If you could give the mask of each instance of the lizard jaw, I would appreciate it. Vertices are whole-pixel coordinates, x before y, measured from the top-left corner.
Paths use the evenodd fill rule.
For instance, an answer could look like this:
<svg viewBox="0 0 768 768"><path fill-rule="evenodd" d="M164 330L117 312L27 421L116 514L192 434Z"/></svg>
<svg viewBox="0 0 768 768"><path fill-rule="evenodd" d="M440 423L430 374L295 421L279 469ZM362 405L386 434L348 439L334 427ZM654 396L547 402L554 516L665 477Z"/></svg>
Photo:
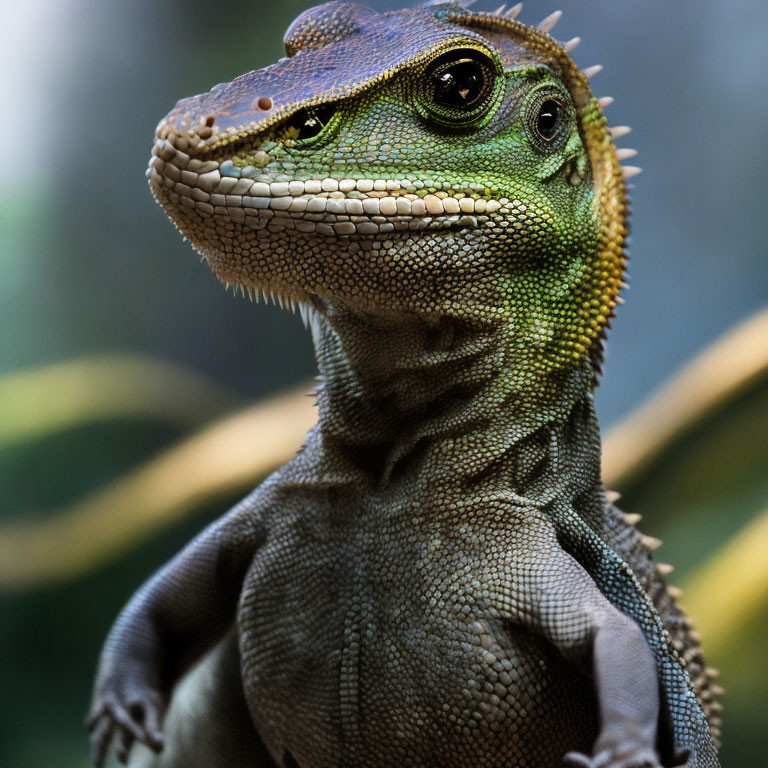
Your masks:
<svg viewBox="0 0 768 768"><path fill-rule="evenodd" d="M222 282L252 297L271 296L281 305L310 304L318 297L337 300L349 307L366 311L418 311L421 304L407 281L398 281L397 290L382 294L378 287L382 273L399 267L405 240L424 242L423 249L435 249L438 236L468 246L488 230L506 230L508 216L521 215L522 201L499 196L485 185L460 184L456 190L425 185L414 172L414 180L373 178L338 178L291 179L286 173L274 179L261 169L257 178L248 178L249 169L233 167L230 154L203 152L166 127L162 134L158 131L146 175L153 195L174 224ZM436 257L421 264L438 313L453 311L459 294L466 299L466 278L462 261ZM360 291L360 271L370 270L370 275Z"/></svg>
<svg viewBox="0 0 768 768"><path fill-rule="evenodd" d="M271 182L255 179L256 173L247 175L230 161L192 158L176 146L172 140L158 138L155 142L147 173L151 190L177 226L184 231L184 220L223 217L256 230L279 228L307 234L372 236L389 234L394 231L482 227L510 201L506 198L487 198L469 190L458 192L441 190L433 194L416 194L411 181L376 178L325 178Z"/></svg>

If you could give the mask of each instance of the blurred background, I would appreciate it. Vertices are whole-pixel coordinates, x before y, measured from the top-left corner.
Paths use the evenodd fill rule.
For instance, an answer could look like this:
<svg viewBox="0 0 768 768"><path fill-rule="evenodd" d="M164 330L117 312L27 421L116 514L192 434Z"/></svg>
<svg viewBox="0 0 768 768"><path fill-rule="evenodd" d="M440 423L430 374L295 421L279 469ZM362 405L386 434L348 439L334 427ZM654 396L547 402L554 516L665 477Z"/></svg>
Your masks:
<svg viewBox="0 0 768 768"><path fill-rule="evenodd" d="M227 295L154 204L143 177L155 124L178 100L281 57L283 31L310 2L239 0L0 0L0 70L6 127L0 150L0 561L0 763L9 768L86 768L87 740L81 727L100 644L119 609L138 585L269 468L269 458L228 479L207 478L211 463L197 453L199 483L182 499L165 503L161 486L171 469L196 476L184 462L199 435L225 455L277 445L282 422L268 422L279 406L257 414L254 433L206 427L224 414L312 377L314 365L310 340L297 316ZM735 768L762 763L768 691L768 583L765 515L768 508L768 325L751 325L734 343L711 347L716 338L768 305L766 242L768 6L763 0L580 0L532 0L519 19L534 24L558 7L566 14L554 32L559 39L584 38L574 57L581 66L606 65L593 81L597 94L616 97L608 118L635 130L621 145L639 148L644 173L635 182L629 290L611 334L603 384L597 394L598 410L622 464L609 474L624 494L623 509L644 514L643 531L666 540L657 558L678 565L673 582L685 585L711 661L721 668L725 695L723 764ZM704 362L632 420L626 417L698 353ZM640 465L630 457L636 442L655 445ZM377 10L399 7L390 0L370 0ZM693 408L687 420L674 421L681 408Z"/></svg>

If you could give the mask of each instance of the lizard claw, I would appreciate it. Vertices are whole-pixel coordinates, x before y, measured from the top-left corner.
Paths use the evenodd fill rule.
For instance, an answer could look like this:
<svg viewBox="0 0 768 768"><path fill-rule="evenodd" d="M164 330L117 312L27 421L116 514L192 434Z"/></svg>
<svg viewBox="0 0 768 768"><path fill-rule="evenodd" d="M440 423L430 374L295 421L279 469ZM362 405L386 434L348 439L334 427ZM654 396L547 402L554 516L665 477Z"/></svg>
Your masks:
<svg viewBox="0 0 768 768"><path fill-rule="evenodd" d="M564 768L592 768L593 764L592 760L587 756L581 753L575 752L569 752L564 757Z"/></svg>
<svg viewBox="0 0 768 768"><path fill-rule="evenodd" d="M577 752L568 752L564 758L564 766L568 768L662 768L658 758L653 750L647 747L639 747L628 752L624 750L620 752L612 750L602 750L591 757Z"/></svg>
<svg viewBox="0 0 768 768"><path fill-rule="evenodd" d="M142 698L134 698L125 705L112 696L108 696L96 703L85 721L85 726L90 733L91 749L91 759L96 768L102 768L111 742L116 739L116 756L123 765L127 762L131 747L135 741L141 742L158 754L162 749L164 742L160 724L161 703L156 696L148 695Z"/></svg>

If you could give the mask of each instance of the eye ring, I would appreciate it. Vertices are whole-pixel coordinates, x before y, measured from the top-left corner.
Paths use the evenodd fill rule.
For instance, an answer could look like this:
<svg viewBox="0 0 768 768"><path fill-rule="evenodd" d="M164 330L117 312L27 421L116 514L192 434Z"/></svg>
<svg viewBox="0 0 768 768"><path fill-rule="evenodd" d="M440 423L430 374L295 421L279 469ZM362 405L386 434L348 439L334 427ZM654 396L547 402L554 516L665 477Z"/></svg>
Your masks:
<svg viewBox="0 0 768 768"><path fill-rule="evenodd" d="M444 127L478 127L489 119L498 96L500 80L498 65L491 56L480 50L472 48L459 48L444 53L429 63L421 75L416 104L421 115L431 122Z"/></svg>

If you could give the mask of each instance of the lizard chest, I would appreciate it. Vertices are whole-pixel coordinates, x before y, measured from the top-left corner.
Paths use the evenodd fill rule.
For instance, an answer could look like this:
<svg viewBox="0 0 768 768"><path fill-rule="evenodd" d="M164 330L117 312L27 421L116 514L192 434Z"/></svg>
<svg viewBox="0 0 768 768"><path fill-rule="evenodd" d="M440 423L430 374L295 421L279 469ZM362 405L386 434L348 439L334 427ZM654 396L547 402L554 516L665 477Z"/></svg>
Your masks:
<svg viewBox="0 0 768 768"><path fill-rule="evenodd" d="M590 706L570 707L570 702L590 701L588 687L547 644L501 617L495 596L502 577L487 546L472 547L400 526L374 529L316 526L305 520L280 535L253 564L241 601L239 621L244 685L249 706L260 733L278 760L287 752L302 766L430 765L441 766L557 766L564 751L589 740L596 730ZM559 723L553 737L552 722Z"/></svg>

